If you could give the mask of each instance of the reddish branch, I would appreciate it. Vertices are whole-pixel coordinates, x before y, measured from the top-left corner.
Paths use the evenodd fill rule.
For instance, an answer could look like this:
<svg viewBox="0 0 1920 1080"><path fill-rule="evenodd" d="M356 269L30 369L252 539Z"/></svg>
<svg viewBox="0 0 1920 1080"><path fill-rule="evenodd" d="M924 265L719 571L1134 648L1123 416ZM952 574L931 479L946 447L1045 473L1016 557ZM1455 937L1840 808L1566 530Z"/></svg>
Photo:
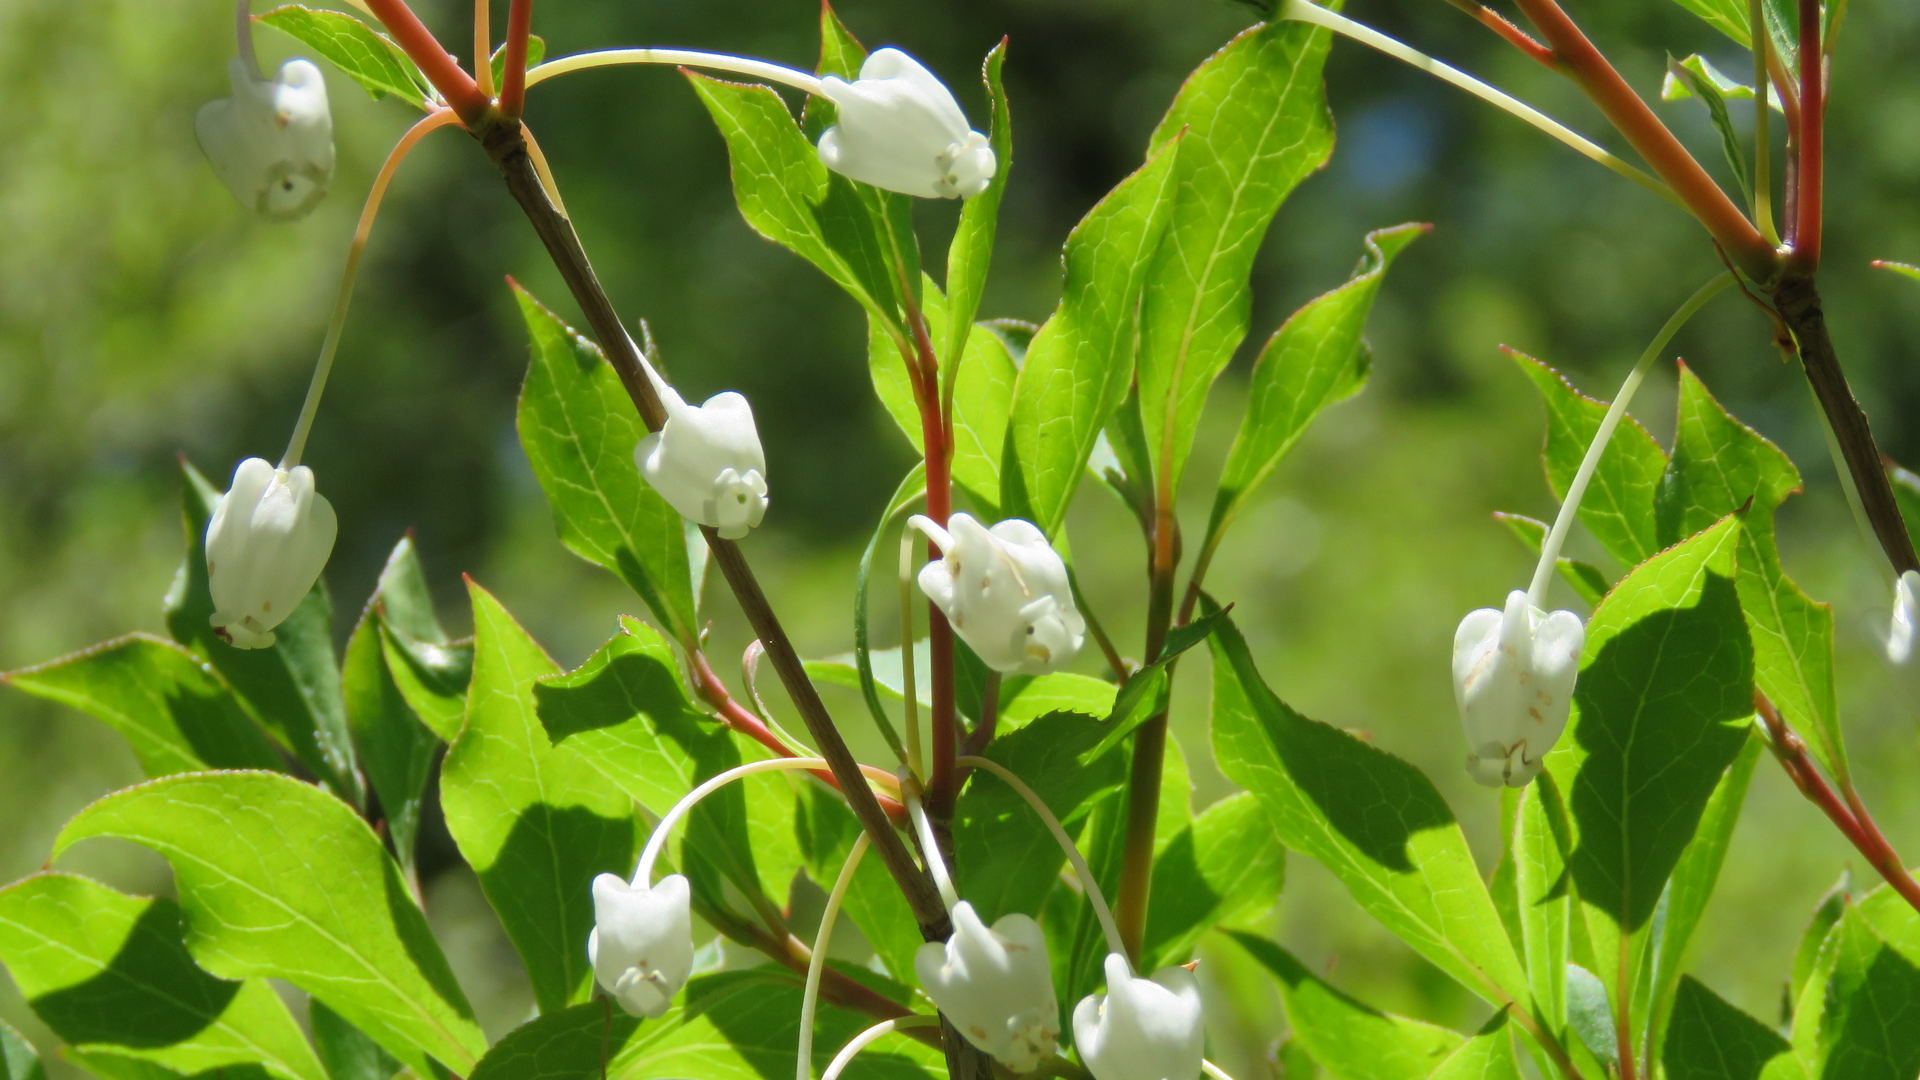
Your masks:
<svg viewBox="0 0 1920 1080"><path fill-rule="evenodd" d="M1798 271L1809 272L1818 265L1822 246L1823 170L1826 67L1820 40L1820 0L1799 0L1800 121L1797 138L1795 227L1791 262Z"/></svg>
<svg viewBox="0 0 1920 1080"><path fill-rule="evenodd" d="M490 108L492 104L480 90L474 79L465 72L411 10L403 0L367 0L367 6L381 21L392 36L470 129ZM476 64L488 62L486 57L476 57Z"/></svg>
<svg viewBox="0 0 1920 1080"><path fill-rule="evenodd" d="M502 113L511 118L519 118L523 112L530 31L532 0L512 0L503 51L503 70L499 101L499 107ZM483 62L476 58L476 64Z"/></svg>
<svg viewBox="0 0 1920 1080"><path fill-rule="evenodd" d="M1776 275L1777 257L1771 245L1554 0L1516 0L1550 48L1560 70L1573 79L1631 145L1672 188L1742 270L1757 281L1770 282Z"/></svg>
<svg viewBox="0 0 1920 1080"><path fill-rule="evenodd" d="M1920 912L1920 887L1866 809L1855 790L1847 784L1844 797L1834 791L1821 774L1806 745L1763 694L1755 692L1755 706L1767 730L1771 750L1797 788L1824 813L1899 895Z"/></svg>

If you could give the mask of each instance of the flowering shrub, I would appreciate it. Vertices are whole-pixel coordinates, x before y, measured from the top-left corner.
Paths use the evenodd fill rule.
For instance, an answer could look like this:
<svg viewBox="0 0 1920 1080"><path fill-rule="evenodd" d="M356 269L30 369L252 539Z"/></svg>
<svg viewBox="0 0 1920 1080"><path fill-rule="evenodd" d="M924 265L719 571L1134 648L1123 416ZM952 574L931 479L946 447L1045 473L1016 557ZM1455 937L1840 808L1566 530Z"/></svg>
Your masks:
<svg viewBox="0 0 1920 1080"><path fill-rule="evenodd" d="M1858 516L1891 568L1887 661L1911 663L1920 577L1908 523L1920 519L1920 480L1884 461L1839 369L1818 296L1827 66L1845 2L1680 0L1754 55L1752 86L1695 57L1672 63L1665 96L1699 98L1720 135L1739 198L1718 186L1553 0L1518 0L1534 35L1470 0L1454 4L1589 95L1647 167L1633 165L1525 104L1325 6L1283 0L1191 73L1138 166L1067 237L1059 308L1039 326L981 317L1000 201L1016 167L1003 41L983 61L989 114L971 121L940 77L897 48L867 52L823 6L816 70L676 48L621 48L545 60L529 0L515 0L494 62L463 71L401 0L355 0L368 17L288 5L256 16L240 1L231 97L205 106L195 126L214 173L248 211L284 221L326 197L335 161L325 75L299 58L266 79L253 54L254 22L279 28L369 91L422 109L368 195L306 403L279 464L249 456L222 492L185 467L186 559L165 601L169 639L135 634L5 677L16 689L73 705L124 734L150 778L80 811L52 849L110 836L154 849L173 866L179 901L139 898L52 866L0 890L0 961L75 1064L103 1077L479 1078L1056 1075L1109 1080L1218 1080L1192 955L1202 936L1220 930L1274 977L1293 1031L1277 1066L1347 1078L1906 1077L1920 1073L1920 892L1853 786L1835 700L1832 612L1790 579L1774 540L1773 514L1801 486L1797 466L1681 369L1671 447L1628 419L1629 403L1682 324L1736 288L1769 319L1821 402ZM1678 305L1610 404L1585 398L1545 364L1515 355L1546 404L1545 472L1561 510L1553 523L1502 515L1539 558L1530 582L1460 621L1452 660L1466 771L1502 799L1501 860L1484 875L1436 786L1385 746L1294 712L1271 688L1206 571L1244 506L1320 412L1366 384L1365 320L1395 258L1426 226L1373 231L1351 279L1308 303L1266 338L1205 525L1189 550L1177 507L1204 401L1249 332L1252 258L1282 200L1332 152L1320 71L1338 34L1482 97L1692 214L1727 267ZM321 479L301 463L379 204L410 149L440 126L471 134L541 238L588 323L578 331L515 285L531 344L518 431L566 546L629 584L644 609L577 670L563 672L481 583L468 582L475 635L454 641L437 620L411 540L398 544L339 657L322 573L337 530ZM676 64L728 143L739 210L754 229L818 267L866 313L874 389L919 457L873 528L857 577L851 662L798 656L739 544L781 504L748 399L732 391L689 405L604 292L521 108L530 87L584 68ZM1800 946L1782 1027L1744 1014L1684 970L1754 770L1770 754L1885 882L1823 903ZM1249 928L1280 894L1288 849L1322 863L1365 911L1493 1011L1478 1032L1460 1033L1368 1009ZM448 829L524 963L537 1014L491 1046L423 917L414 859L427 787L435 778ZM1066 510L1088 478L1134 512L1148 553L1141 658L1130 660L1077 589ZM1186 653L1210 656L1212 755L1241 792L1194 812L1167 743L1171 688ZM738 690L717 675L702 628L715 572L756 633ZM963 201L941 273L915 233L913 198ZM896 534L900 642L874 642L872 577ZM1617 579L1561 553L1576 523L1628 571ZM34 1050L0 1027L0 1077L40 1076ZM765 659L805 728L785 730L754 683ZM801 933L789 889L802 876L825 891L824 913ZM1778 109L1757 108L1750 156L1724 102L1763 93ZM856 686L866 715L829 715L817 683ZM843 733L871 723L890 754L860 762ZM842 960L835 924L857 927L870 960ZM1770 126L1788 134L1778 223ZM1592 611L1547 611L1556 579ZM477 53L492 52L485 0L475 6ZM303 992L304 1025L268 979ZM769 82L801 92L799 115Z"/></svg>

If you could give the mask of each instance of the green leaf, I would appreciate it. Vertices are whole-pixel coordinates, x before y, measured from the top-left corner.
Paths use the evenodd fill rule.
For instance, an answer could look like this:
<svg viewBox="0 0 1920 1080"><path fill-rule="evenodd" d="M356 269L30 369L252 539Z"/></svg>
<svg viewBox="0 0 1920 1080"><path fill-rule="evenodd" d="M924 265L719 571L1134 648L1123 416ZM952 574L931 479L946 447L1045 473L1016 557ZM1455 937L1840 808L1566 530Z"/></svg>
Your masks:
<svg viewBox="0 0 1920 1080"><path fill-rule="evenodd" d="M542 678L533 691L540 721L556 749L567 749L658 818L699 783L743 762L742 750L729 733L693 708L679 680L679 668L671 647L657 631L631 618L621 618L620 631L575 672ZM756 869L747 794L752 780L723 787L697 804L688 816L680 851L682 866L694 885L696 900L718 904L722 888L716 872L749 895L762 892L762 874ZM771 882L774 895L784 896L788 881ZM790 828L785 841L793 846ZM791 822L791 807L783 815Z"/></svg>
<svg viewBox="0 0 1920 1080"><path fill-rule="evenodd" d="M149 635L135 633L41 665L0 675L0 680L24 692L75 708L108 724L128 740L147 777L211 768L284 768L279 755L241 707L228 686L207 663L178 645Z"/></svg>
<svg viewBox="0 0 1920 1080"><path fill-rule="evenodd" d="M1755 95L1753 87L1741 83L1722 72L1702 54L1692 54L1679 63L1695 74L1708 80L1715 91L1725 100L1752 100ZM1664 101L1680 101L1696 96L1690 87L1692 80L1680 78L1670 71L1663 81L1661 96ZM1778 93L1770 87L1768 95L1769 103L1775 112L1783 111Z"/></svg>
<svg viewBox="0 0 1920 1080"><path fill-rule="evenodd" d="M1455 817L1432 783L1411 765L1342 730L1301 717L1269 690L1255 669L1243 638L1229 619L1211 638L1214 677L1213 722L1215 752L1226 776L1257 795L1284 844L1319 861L1337 876L1363 908L1414 949L1475 993L1499 1006L1522 999L1527 981Z"/></svg>
<svg viewBox="0 0 1920 1080"><path fill-rule="evenodd" d="M659 1077L697 1077L701 1080L780 1080L793 1071L798 1035L801 989L788 972L761 970L706 976L689 983L684 1006L641 1026L608 1061L607 1080L648 1080ZM945 1071L940 1053L903 1035L889 1035L862 1052L842 1075L867 1080L929 1080ZM821 1073L839 1048L873 1021L821 1002L815 1039L813 1069ZM578 1078L598 1077L597 1071Z"/></svg>
<svg viewBox="0 0 1920 1080"><path fill-rule="evenodd" d="M1492 1017L1482 1029L1458 1048L1430 1074L1429 1080L1522 1080L1514 1053L1512 1039L1507 1029L1509 1014L1503 1010Z"/></svg>
<svg viewBox="0 0 1920 1080"><path fill-rule="evenodd" d="M1620 1057L1615 1017L1606 986L1598 976L1578 965L1568 964L1566 981L1568 1018L1568 1027L1592 1055L1613 1070L1618 1070Z"/></svg>
<svg viewBox="0 0 1920 1080"><path fill-rule="evenodd" d="M1025 800L1002 780L983 771L975 771L958 798L953 822L954 850L959 890L988 924L1011 912L1036 913L1066 864L1065 854ZM1010 769L1045 800L1050 810L1074 832L1088 803L1124 781L1123 760L1112 755L1088 764L1087 750L1102 739L1102 725L1080 714L1060 713L1037 720L990 743L982 755Z"/></svg>
<svg viewBox="0 0 1920 1080"><path fill-rule="evenodd" d="M614 1006L610 998L603 999L539 1016L511 1032L488 1052L467 1080L599 1080L604 1059L625 1049L641 1028L642 1021ZM677 1010L655 1024L672 1022L679 1015Z"/></svg>
<svg viewBox="0 0 1920 1080"><path fill-rule="evenodd" d="M1773 512L1802 485L1800 475L1784 452L1726 412L1689 368L1681 369L1674 453L1663 480L1657 508L1663 540L1676 540L1749 505L1739 559L1739 595L1754 645L1756 682L1791 724L1812 734L1814 752L1829 772L1841 779L1849 775L1833 679L1833 616L1830 608L1809 598L1783 571L1773 535Z"/></svg>
<svg viewBox="0 0 1920 1080"><path fill-rule="evenodd" d="M1661 1059L1668 1080L1760 1080L1764 1076L1777 1080L1798 1072L1787 1039L1727 1002L1692 977L1681 978Z"/></svg>
<svg viewBox="0 0 1920 1080"><path fill-rule="evenodd" d="M254 17L256 21L278 28L314 50L365 88L375 100L388 93L418 107L427 108L436 97L430 83L410 58L395 43L350 14L288 4Z"/></svg>
<svg viewBox="0 0 1920 1080"><path fill-rule="evenodd" d="M958 370L953 412L954 444L951 466L954 480L983 499L997 496L1001 486L1000 467L1017 368L1000 337L985 333L969 336L963 363ZM924 454L921 416L904 359L893 338L879 321L870 317L868 340L870 373L878 397L917 453ZM922 310L932 338L938 341L950 333L947 302L929 278L922 283Z"/></svg>
<svg viewBox="0 0 1920 1080"><path fill-rule="evenodd" d="M1561 577L1589 607L1597 606L1611 586L1605 575L1590 564L1563 556L1557 558L1557 569ZM1550 528L1546 523L1518 514L1495 512L1493 518L1507 525L1512 532L1537 558Z"/></svg>
<svg viewBox="0 0 1920 1080"><path fill-rule="evenodd" d="M1751 49L1753 44L1747 0L1675 0L1682 6L1725 34L1743 49ZM1797 80L1797 6L1794 0L1763 0L1763 18L1773 50L1793 78ZM1844 5L1824 4L1829 10L1829 21L1833 13L1832 9Z"/></svg>
<svg viewBox="0 0 1920 1080"><path fill-rule="evenodd" d="M1851 877L1849 871L1843 870L1837 883L1821 899L1802 934L1794 958L1789 986L1788 1008L1799 1000L1808 981L1819 961L1821 947L1850 904Z"/></svg>
<svg viewBox="0 0 1920 1080"><path fill-rule="evenodd" d="M47 1080L46 1073L35 1048L16 1031L0 1020L0 1080Z"/></svg>
<svg viewBox="0 0 1920 1080"><path fill-rule="evenodd" d="M1251 303L1250 273L1264 234L1283 201L1300 182L1324 165L1333 147L1333 127L1321 77L1332 34L1307 23L1276 19L1244 31L1191 72L1151 139L1150 153L1185 137L1171 180L1176 194L1163 241L1148 270L1143 290L1138 388L1144 430L1161 484L1176 488L1209 390L1248 332Z"/></svg>
<svg viewBox="0 0 1920 1080"><path fill-rule="evenodd" d="M384 812L392 842L403 866L412 867L425 785L440 741L418 718L390 672L383 630L389 604L399 617L417 624L423 622L421 604L425 600L424 622L432 622L430 601L425 598L423 576L410 538L403 538L390 556L373 597L349 639L342 674L347 713L368 778ZM437 622L423 628L438 632Z"/></svg>
<svg viewBox="0 0 1920 1080"><path fill-rule="evenodd" d="M1675 867L1663 904L1665 911L1652 942L1652 1017L1667 1016L1686 957L1688 944L1701 921L1715 887L1756 766L1766 745L1758 729L1750 729L1747 741L1720 779L1708 803L1694 836Z"/></svg>
<svg viewBox="0 0 1920 1080"><path fill-rule="evenodd" d="M536 711L535 681L560 670L490 594L470 583L476 633L476 658L466 726L448 751L441 775L441 797L449 829L526 966L536 1001L547 1012L588 999L592 982L585 946L595 919L590 884L600 872L630 877L637 852L631 799L572 747L552 745Z"/></svg>
<svg viewBox="0 0 1920 1080"><path fill-rule="evenodd" d="M1073 230L1065 244L1063 297L1058 307L1030 343L1014 389L1013 408L1002 467L1000 506L1003 514L1026 517L1051 536L1058 531L1096 439L1109 416L1125 397L1133 376L1138 300L1149 264L1169 218L1176 188L1172 181L1183 138L1169 141L1094 207Z"/></svg>
<svg viewBox="0 0 1920 1080"><path fill-rule="evenodd" d="M213 665L253 719L305 766L349 802L359 806L364 797L354 755L332 635L332 609L323 577L287 619L275 628L276 644L266 649L237 649L218 639L209 623L213 610L203 544L209 519L222 494L183 459L183 505L188 554L163 603L169 632L173 639Z"/></svg>
<svg viewBox="0 0 1920 1080"><path fill-rule="evenodd" d="M1550 774L1521 790L1514 817L1512 847L1515 869L1515 889L1524 951L1532 994L1532 1011L1550 1031L1563 1031L1567 1017L1566 983L1571 941L1571 891L1566 858L1572 847L1563 796Z"/></svg>
<svg viewBox="0 0 1920 1080"><path fill-rule="evenodd" d="M1382 279L1395 257L1431 226L1410 224L1367 234L1362 261L1348 283L1313 300L1293 314L1269 339L1256 359L1250 382L1248 409L1228 455L1209 519L1207 544L1214 543L1324 407L1357 393L1367 378L1371 358L1361 335ZM1183 406L1181 422L1195 426L1206 387L1201 385L1191 409ZM1233 341L1244 335L1247 302L1243 293L1237 303L1239 330ZM1156 430L1149 416L1148 431Z"/></svg>
<svg viewBox="0 0 1920 1080"><path fill-rule="evenodd" d="M1661 550L1653 505L1667 464L1666 454L1648 432L1629 416L1625 418L1605 448L1579 509L1578 517L1615 559L1628 566L1636 566ZM1547 407L1547 434L1543 456L1550 487L1556 499L1562 499L1609 406L1579 393L1564 377L1543 363L1511 349L1508 353L1539 390Z"/></svg>
<svg viewBox="0 0 1920 1080"><path fill-rule="evenodd" d="M1242 792L1215 803L1182 828L1156 855L1140 968L1146 971L1188 961L1200 937L1215 927L1248 926L1263 917L1277 902L1285 882L1285 852L1254 795Z"/></svg>
<svg viewBox="0 0 1920 1080"><path fill-rule="evenodd" d="M948 253L947 280L953 316L945 336L934 338L944 343L940 353L944 368L951 368L955 357L966 356L972 323L978 311L994 249L998 212L1014 159L1010 108L1001 78L1008 44L1003 38L985 57L982 72L991 112L989 138L996 160L997 169L986 190L965 201ZM955 402L957 411L964 389L956 388ZM997 488L989 487L974 490L991 491ZM998 439L990 445L997 449Z"/></svg>
<svg viewBox="0 0 1920 1080"><path fill-rule="evenodd" d="M68 1044L95 1046L189 1073L258 1061L281 1080L325 1080L326 1076L284 1003L262 978L235 982L213 977L194 964L183 942L181 909L170 900L135 898L76 875L42 872L0 891L0 958L36 1014Z"/></svg>
<svg viewBox="0 0 1920 1080"><path fill-rule="evenodd" d="M810 261L872 314L896 328L904 326L904 305L900 302L901 264L914 262L918 256L904 249L911 246L910 198L859 185L827 170L780 96L769 87L728 82L689 72L687 77L728 144L735 197L746 223L760 234ZM904 281L918 281L918 265L909 265Z"/></svg>
<svg viewBox="0 0 1920 1080"><path fill-rule="evenodd" d="M1753 710L1752 654L1734 585L1735 557L1742 531L1738 518L1730 518L1638 567L1615 588L1590 619L1569 731L1547 758L1547 769L1566 796L1574 848L1568 862L1599 974L1619 1002L1629 1002L1639 973L1622 969L1623 940L1645 929L1670 876L1696 832L1719 780L1744 745Z"/></svg>
<svg viewBox="0 0 1920 1080"><path fill-rule="evenodd" d="M1877 268L1885 269L1904 277L1920 281L1920 266L1915 266L1908 264L1884 260L1877 260L1870 264Z"/></svg>
<svg viewBox="0 0 1920 1080"><path fill-rule="evenodd" d="M527 44L526 68L530 70L544 61L546 53L546 46L542 36L529 34ZM493 78L493 84L497 87L503 84L506 59L504 41L493 53L490 59L490 66Z"/></svg>
<svg viewBox="0 0 1920 1080"><path fill-rule="evenodd" d="M1886 467L1894 490L1896 502L1910 534L1920 536L1920 476L1900 466L1890 464Z"/></svg>
<svg viewBox="0 0 1920 1080"><path fill-rule="evenodd" d="M1792 1045L1808 1076L1901 1079L1920 1072L1920 915L1884 885L1845 912L1821 949L1821 958L1796 1004Z"/></svg>
<svg viewBox="0 0 1920 1080"><path fill-rule="evenodd" d="M407 636L387 617L380 621L382 651L390 677L414 715L444 743L457 739L466 714L466 694L473 667L474 653L471 638L461 642L439 642Z"/></svg>
<svg viewBox="0 0 1920 1080"><path fill-rule="evenodd" d="M1171 690L1172 666L1180 654L1209 637L1224 621L1229 608L1210 611L1193 622L1174 627L1168 634L1157 660L1131 675L1119 690L1106 723L1106 735L1089 756L1089 761L1106 755L1141 724L1163 713Z"/></svg>
<svg viewBox="0 0 1920 1080"><path fill-rule="evenodd" d="M309 999L309 1024L315 1046L331 1080L390 1080L401 1070L401 1063L388 1054L376 1043L317 999Z"/></svg>
<svg viewBox="0 0 1920 1080"><path fill-rule="evenodd" d="M1317 978L1289 952L1270 941L1251 934L1234 932L1231 936L1276 978L1292 1031L1318 1065L1342 1080L1424 1080L1467 1042L1460 1035L1444 1028L1372 1009Z"/></svg>
<svg viewBox="0 0 1920 1080"><path fill-rule="evenodd" d="M278 977L321 999L417 1072L425 1074L429 1054L456 1071L465 1073L485 1049L485 1040L396 864L371 829L345 803L317 788L271 772L181 774L106 795L74 817L54 841L54 858L83 839L109 835L148 847L170 861L188 926L187 945L198 965L222 978Z"/></svg>
<svg viewBox="0 0 1920 1080"><path fill-rule="evenodd" d="M518 420L521 443L553 509L562 542L576 554L619 575L643 600L676 640L693 641L699 634L683 519L643 480L633 454L646 431L617 375L598 349L516 285L514 291L533 342L532 359L520 398Z"/></svg>
<svg viewBox="0 0 1920 1080"><path fill-rule="evenodd" d="M1739 135L1727 110L1725 94L1704 58L1694 56L1685 61L1668 58L1669 78L1686 84L1707 109L1710 119L1721 138L1723 152L1746 204L1753 203L1752 171L1741 145Z"/></svg>

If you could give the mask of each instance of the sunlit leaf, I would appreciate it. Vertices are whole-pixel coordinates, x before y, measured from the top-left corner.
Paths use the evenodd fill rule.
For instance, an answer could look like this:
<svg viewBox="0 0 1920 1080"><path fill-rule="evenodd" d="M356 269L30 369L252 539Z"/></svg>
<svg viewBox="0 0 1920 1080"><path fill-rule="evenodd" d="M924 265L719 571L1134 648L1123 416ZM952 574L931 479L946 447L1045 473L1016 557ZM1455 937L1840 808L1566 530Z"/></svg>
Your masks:
<svg viewBox="0 0 1920 1080"><path fill-rule="evenodd" d="M464 1074L485 1050L485 1040L397 866L372 830L349 806L319 789L271 772L184 773L121 791L97 801L70 821L53 844L56 857L79 840L108 835L146 846L169 859L188 924L187 945L198 965L223 979L280 978L321 999L423 1076L429 1056Z"/></svg>
<svg viewBox="0 0 1920 1080"><path fill-rule="evenodd" d="M1467 1041L1457 1033L1425 1022L1381 1012L1357 1001L1322 981L1282 947L1252 934L1235 933L1231 936L1277 979L1291 1029L1317 1064L1341 1080L1424 1080Z"/></svg>
<svg viewBox="0 0 1920 1080"><path fill-rule="evenodd" d="M515 294L533 342L532 359L520 397L518 420L521 443L550 503L563 544L580 556L618 574L644 601L657 619L679 640L693 641L698 633L683 519L643 480L633 454L646 431L617 375L598 349L516 285Z"/></svg>
<svg viewBox="0 0 1920 1080"><path fill-rule="evenodd" d="M101 1049L193 1074L256 1061L281 1080L328 1080L285 1004L263 978L230 981L208 974L195 964L184 943L182 910L170 900L132 897L77 875L42 872L0 890L0 959L37 1015L67 1043Z"/></svg>
<svg viewBox="0 0 1920 1080"><path fill-rule="evenodd" d="M526 965L536 1000L545 1011L586 1000L592 986L586 946L595 918L590 883L600 872L630 877L637 854L632 800L571 747L553 745L536 711L536 680L560 670L490 594L470 583L476 633L476 659L467 720L460 738L449 748L441 776L441 797L448 827Z"/></svg>
<svg viewBox="0 0 1920 1080"><path fill-rule="evenodd" d="M423 109L436 97L428 80L398 45L351 14L288 4L254 17L257 21L281 30L311 48L365 88L376 99L387 93Z"/></svg>

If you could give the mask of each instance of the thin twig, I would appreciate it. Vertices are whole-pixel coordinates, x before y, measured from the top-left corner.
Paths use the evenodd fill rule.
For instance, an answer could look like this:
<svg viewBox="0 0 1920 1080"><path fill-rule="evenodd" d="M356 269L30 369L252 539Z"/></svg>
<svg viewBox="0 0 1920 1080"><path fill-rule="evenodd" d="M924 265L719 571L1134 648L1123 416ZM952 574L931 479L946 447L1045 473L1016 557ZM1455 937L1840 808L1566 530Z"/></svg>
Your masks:
<svg viewBox="0 0 1920 1080"><path fill-rule="evenodd" d="M1820 40L1821 0L1798 0L1800 33L1798 42L1801 98L1801 113L1797 144L1797 173L1794 241L1790 261L1797 270L1809 272L1818 265L1822 246L1824 127L1826 66Z"/></svg>
<svg viewBox="0 0 1920 1080"><path fill-rule="evenodd" d="M511 0L506 37L503 47L503 67L498 109L509 118L519 118L524 110L528 54L530 34L532 0ZM491 62L476 60L476 64Z"/></svg>

